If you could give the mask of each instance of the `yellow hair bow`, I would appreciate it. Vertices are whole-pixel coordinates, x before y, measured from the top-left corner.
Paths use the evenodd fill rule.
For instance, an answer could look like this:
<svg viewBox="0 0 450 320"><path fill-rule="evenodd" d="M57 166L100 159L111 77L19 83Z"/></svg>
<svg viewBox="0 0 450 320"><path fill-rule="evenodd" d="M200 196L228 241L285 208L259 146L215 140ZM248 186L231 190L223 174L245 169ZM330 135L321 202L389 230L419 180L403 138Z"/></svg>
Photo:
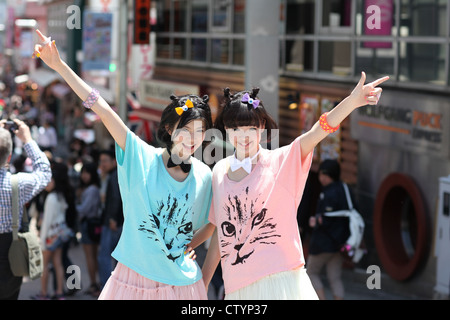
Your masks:
<svg viewBox="0 0 450 320"><path fill-rule="evenodd" d="M184 106L175 108L176 111L179 116L181 116L182 115L185 110L186 112L189 108L193 108L194 106L192 102L188 99L185 104Z"/></svg>

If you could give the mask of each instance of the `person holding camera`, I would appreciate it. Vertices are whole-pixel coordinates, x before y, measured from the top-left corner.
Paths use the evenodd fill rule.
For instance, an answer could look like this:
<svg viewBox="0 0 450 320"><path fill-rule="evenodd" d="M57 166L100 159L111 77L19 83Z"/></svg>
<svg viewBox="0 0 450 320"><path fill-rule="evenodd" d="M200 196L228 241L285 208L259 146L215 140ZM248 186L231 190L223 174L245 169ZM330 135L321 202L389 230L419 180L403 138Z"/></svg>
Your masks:
<svg viewBox="0 0 450 320"><path fill-rule="evenodd" d="M39 148L36 142L32 139L29 127L23 121L16 119L12 121L0 120L0 300L17 300L19 295L22 282L22 277L15 277L12 273L8 258L8 253L12 240L12 198L11 175L8 168L12 153L12 138L11 133L13 133L22 141L24 150L32 162L33 171L30 173L18 173L19 181L19 231L23 227L21 224L23 212L23 206L46 187L50 181L52 175L49 161L46 156Z"/></svg>

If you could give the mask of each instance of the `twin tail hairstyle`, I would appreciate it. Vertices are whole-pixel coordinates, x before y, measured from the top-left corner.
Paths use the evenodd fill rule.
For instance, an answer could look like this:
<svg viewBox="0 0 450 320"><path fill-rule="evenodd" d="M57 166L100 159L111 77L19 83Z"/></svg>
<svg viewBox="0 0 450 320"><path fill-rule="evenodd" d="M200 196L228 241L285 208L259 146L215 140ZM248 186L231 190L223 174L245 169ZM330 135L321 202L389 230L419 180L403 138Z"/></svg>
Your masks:
<svg viewBox="0 0 450 320"><path fill-rule="evenodd" d="M257 86L250 91L243 91L232 94L230 88L224 88L224 103L215 121L214 127L220 131L225 138L226 128L236 128L242 126L253 126L267 130L267 140L270 141L272 129L279 129L273 118L268 113L264 107L263 101L259 100L258 94L260 90ZM257 107L249 102L248 98L259 101Z"/></svg>
<svg viewBox="0 0 450 320"><path fill-rule="evenodd" d="M201 98L196 95L189 95L177 96L173 94L170 96L171 102L164 110L162 114L160 124L157 133L157 140L170 150L172 147L173 141L168 129L174 130L179 129L187 125L190 121L197 120L203 121L204 129L207 130L213 127L211 112L209 104L209 96L205 95ZM176 108L185 106L188 100L192 101L193 107L186 110L180 115L176 112ZM178 124L176 128L175 127L178 121Z"/></svg>

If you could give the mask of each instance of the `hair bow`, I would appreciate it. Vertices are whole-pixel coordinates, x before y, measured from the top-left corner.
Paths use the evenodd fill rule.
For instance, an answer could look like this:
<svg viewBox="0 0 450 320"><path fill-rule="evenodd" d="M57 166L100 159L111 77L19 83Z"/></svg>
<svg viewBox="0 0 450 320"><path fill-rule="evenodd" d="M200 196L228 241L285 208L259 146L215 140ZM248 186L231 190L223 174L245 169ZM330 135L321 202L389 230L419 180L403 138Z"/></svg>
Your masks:
<svg viewBox="0 0 450 320"><path fill-rule="evenodd" d="M245 93L241 100L241 102L243 102L253 106L254 110L255 109L259 106L260 100L251 98L248 93Z"/></svg>
<svg viewBox="0 0 450 320"><path fill-rule="evenodd" d="M183 113L184 112L188 110L189 108L193 108L194 106L191 100L188 99L185 104L184 106L180 107L176 107L175 109L178 115L181 116Z"/></svg>

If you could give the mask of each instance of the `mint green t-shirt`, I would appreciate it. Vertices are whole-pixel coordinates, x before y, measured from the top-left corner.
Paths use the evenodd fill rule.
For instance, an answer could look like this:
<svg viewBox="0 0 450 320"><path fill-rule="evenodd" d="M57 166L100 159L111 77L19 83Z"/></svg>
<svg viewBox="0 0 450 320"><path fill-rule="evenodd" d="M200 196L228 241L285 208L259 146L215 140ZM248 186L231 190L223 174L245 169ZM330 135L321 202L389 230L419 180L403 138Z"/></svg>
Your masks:
<svg viewBox="0 0 450 320"><path fill-rule="evenodd" d="M118 261L143 276L155 281L177 286L191 285L202 278L201 271L197 263L184 254L186 246L191 240L194 232L208 222L208 215L212 198L211 175L211 169L196 158L192 157L192 168L184 182L178 182L169 175L163 163L162 154L165 149L152 147L140 139L132 132L128 130L126 142L125 152L116 144L116 155L118 167L118 179L123 202L124 222L122 234L119 242L112 255Z"/></svg>

